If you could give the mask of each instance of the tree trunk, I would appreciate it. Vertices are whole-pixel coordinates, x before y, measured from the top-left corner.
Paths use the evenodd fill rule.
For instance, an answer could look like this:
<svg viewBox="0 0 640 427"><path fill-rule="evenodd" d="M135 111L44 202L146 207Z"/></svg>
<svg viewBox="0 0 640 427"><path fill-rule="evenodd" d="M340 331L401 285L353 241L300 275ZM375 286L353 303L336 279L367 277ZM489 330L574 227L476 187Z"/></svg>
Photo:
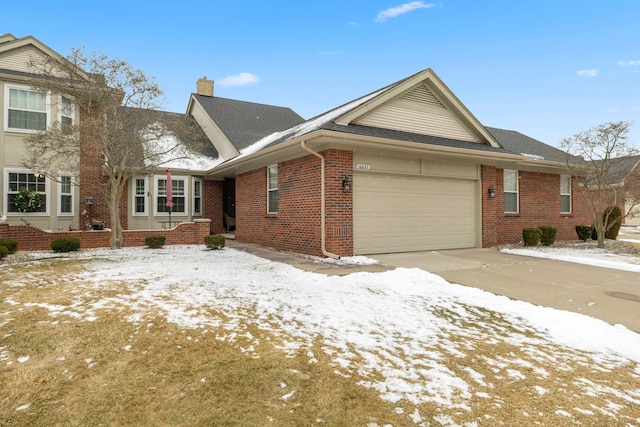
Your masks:
<svg viewBox="0 0 640 427"><path fill-rule="evenodd" d="M605 239L605 229L603 217L602 215L599 215L595 225L596 229L597 237L597 247L602 249L606 246L604 245Z"/></svg>
<svg viewBox="0 0 640 427"><path fill-rule="evenodd" d="M120 220L119 211L119 206L124 186L121 182L121 179L115 178L110 180L110 189L107 200L109 210L111 231L110 240L110 245L111 249L120 249L123 245L123 232Z"/></svg>

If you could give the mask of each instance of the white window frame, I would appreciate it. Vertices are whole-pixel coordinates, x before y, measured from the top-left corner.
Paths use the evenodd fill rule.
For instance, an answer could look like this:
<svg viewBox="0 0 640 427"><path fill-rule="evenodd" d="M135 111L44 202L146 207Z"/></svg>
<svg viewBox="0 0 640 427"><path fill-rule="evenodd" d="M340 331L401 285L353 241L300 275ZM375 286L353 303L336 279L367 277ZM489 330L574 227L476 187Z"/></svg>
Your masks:
<svg viewBox="0 0 640 427"><path fill-rule="evenodd" d="M58 105L58 121L61 127L63 126L62 119L66 117L71 119L71 126L75 125L75 105L73 97L64 95L60 95ZM69 99L70 103L65 105L64 99ZM66 106L71 110L65 115Z"/></svg>
<svg viewBox="0 0 640 427"><path fill-rule="evenodd" d="M267 167L266 179L267 183L267 198L266 209L268 214L277 214L278 210L278 185L279 187L278 178L278 165L276 164ZM271 177L272 177L271 171L275 169L275 187L272 187ZM271 210L271 205L272 197L275 197L275 210Z"/></svg>
<svg viewBox="0 0 640 427"><path fill-rule="evenodd" d="M203 216L203 190L204 192L203 184L203 180L200 178L193 178L192 204L192 216ZM196 201L199 201L200 212L196 212L196 205L197 205ZM200 191L200 194L196 194L196 190L198 187Z"/></svg>
<svg viewBox="0 0 640 427"><path fill-rule="evenodd" d="M567 214L572 213L572 181L570 175L560 175L560 213ZM562 202L563 198L568 198L569 211L564 211L562 208ZM569 181L565 182L562 181Z"/></svg>
<svg viewBox="0 0 640 427"><path fill-rule="evenodd" d="M62 173L58 178L57 188L58 196L58 204L57 211L59 216L73 216L75 211L74 208L75 199L74 194L74 186L75 182L73 175ZM70 204L71 208L71 212L62 212L62 196L69 196L71 199ZM69 192L63 193L63 178L69 178Z"/></svg>
<svg viewBox="0 0 640 427"><path fill-rule="evenodd" d="M132 178L131 185L132 216L147 216L149 211L148 205L149 203L148 196L149 192L148 187L149 189L148 178L145 176L135 176ZM142 197L144 201L143 207L145 211L141 212L136 211L137 204L135 199L139 197ZM142 179L144 186L142 194L138 194L137 190L137 181Z"/></svg>
<svg viewBox="0 0 640 427"><path fill-rule="evenodd" d="M27 174L36 175L35 171L24 169L4 169L3 198L3 205L6 211L5 214L8 216L49 216L50 214L51 201L50 194L51 182L48 178L44 178L45 191L38 194L45 195L45 212L9 212L9 174L13 173L22 174Z"/></svg>
<svg viewBox="0 0 640 427"><path fill-rule="evenodd" d="M20 128L15 128L9 127L9 110L14 108L10 108L10 93L12 89L19 90L24 90L32 92L39 92L39 91L29 86L11 84L7 83L4 86L4 131L27 133L37 133L42 130L36 130ZM51 118L51 104L50 93L45 93L45 108L44 112L46 116L45 123L45 129L49 129ZM15 109L22 111L29 111L42 113L44 111L37 110L33 110L18 108Z"/></svg>
<svg viewBox="0 0 640 427"><path fill-rule="evenodd" d="M190 208L189 185L188 176L172 175L172 181L183 181L184 185L184 194L179 196L184 198L184 211L171 210L171 215L187 216ZM160 193L159 188L159 181L166 181L166 175L156 175L154 181L154 192L155 196L153 201L154 209L153 207L154 215L163 216L168 216L170 212L162 212L158 211L158 197L166 197L166 192ZM175 191L176 186L174 186L174 201L176 196Z"/></svg>
<svg viewBox="0 0 640 427"><path fill-rule="evenodd" d="M519 213L519 174L517 170L509 170L505 169L503 172L503 181L504 203L503 201L504 207L504 213L511 214L515 214ZM506 201L507 199L506 194L516 194L516 210L507 210ZM509 191L506 187L506 180L508 174L515 174L515 190L509 189Z"/></svg>

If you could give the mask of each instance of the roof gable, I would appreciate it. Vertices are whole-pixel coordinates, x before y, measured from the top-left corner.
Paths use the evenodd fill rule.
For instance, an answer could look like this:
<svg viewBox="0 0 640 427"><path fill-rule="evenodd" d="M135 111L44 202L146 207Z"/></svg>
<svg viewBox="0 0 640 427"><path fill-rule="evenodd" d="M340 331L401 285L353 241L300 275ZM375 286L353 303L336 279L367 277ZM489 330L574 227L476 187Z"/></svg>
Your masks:
<svg viewBox="0 0 640 427"><path fill-rule="evenodd" d="M44 58L48 57L62 59L62 56L32 36L17 38L10 34L0 35L0 69L20 73L30 74L34 71L29 67L29 63L32 58ZM89 80L89 75L82 73L85 79ZM64 73L60 72L58 77L64 77Z"/></svg>
<svg viewBox="0 0 640 427"><path fill-rule="evenodd" d="M431 69L427 69L389 86L380 94L359 105L334 121L337 124L347 126L353 124L407 132L479 143L496 147L500 145L495 139L445 85Z"/></svg>

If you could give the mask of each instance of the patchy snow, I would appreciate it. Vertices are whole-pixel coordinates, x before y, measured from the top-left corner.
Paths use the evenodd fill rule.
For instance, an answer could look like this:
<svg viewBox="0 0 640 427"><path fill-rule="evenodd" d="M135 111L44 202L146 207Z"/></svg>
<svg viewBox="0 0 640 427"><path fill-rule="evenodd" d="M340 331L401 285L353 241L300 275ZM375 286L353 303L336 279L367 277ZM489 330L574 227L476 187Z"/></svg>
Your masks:
<svg viewBox="0 0 640 427"><path fill-rule="evenodd" d="M609 253L603 249L585 249L577 250L569 248L541 247L528 248L502 249L501 251L506 253L558 260L614 269L636 272L640 272L640 258L632 255L618 254Z"/></svg>
<svg viewBox="0 0 640 427"><path fill-rule="evenodd" d="M538 160L545 160L545 158L543 156L531 154L525 153L519 153L523 156L531 159Z"/></svg>
<svg viewBox="0 0 640 427"><path fill-rule="evenodd" d="M147 150L147 166L149 166L149 159L153 160L152 164L164 168L183 169L202 172L207 171L220 164L225 160L221 158L212 158L199 153L189 152L175 136L170 135L166 135L151 142ZM182 157L183 152L186 158L175 158Z"/></svg>
<svg viewBox="0 0 640 427"><path fill-rule="evenodd" d="M234 159L238 159L258 151L272 143L286 136L288 139L292 139L315 130L323 124L333 120L373 98L389 88L386 87L377 91L330 111L302 123L284 131L276 132L261 139L249 146L241 150L241 154Z"/></svg>
<svg viewBox="0 0 640 427"><path fill-rule="evenodd" d="M247 332L243 325L250 322L285 354L293 356L303 349L313 364L317 359L310 349L319 338L322 350L331 356L337 374L347 377L357 372L361 385L377 391L382 399L399 405L428 403L462 412L471 411L474 400L500 399L494 396L495 383L509 381L530 389L531 395L545 398L553 392L535 381L545 384L551 368L570 372L575 362L594 371L606 372L640 361L640 335L620 325L615 326L585 315L543 307L502 297L474 288L449 283L437 275L416 268L403 268L377 273L358 272L343 276L330 276L304 271L230 248L211 252L198 245L178 245L159 249L85 250L68 256L92 260L83 271L57 280L73 281L74 303L64 307L37 300L22 304L10 299L4 300L11 309L21 305L47 309L53 319L91 320L100 315L100 310L127 307L134 313L127 320L142 325L149 323L148 314L159 310L170 321L186 329L215 330L217 340L237 343L246 356L259 357L260 334ZM570 417L593 410L615 419L623 409L619 402L640 406L640 390L625 392L585 378L572 378L572 383L612 404L579 408L554 408L555 414ZM524 249L511 253L535 252L554 259L588 260L590 264L640 269L637 258L594 251ZM518 348L518 354L492 356L479 350L500 344ZM449 414L433 414L430 419L441 425L459 425ZM405 413L416 424L425 423L425 416L413 408ZM111 288L125 290L96 300L97 291ZM454 369L455 360L467 360L474 353L473 364ZM34 259L52 256L48 252L33 252L28 255ZM281 399L295 399L296 390L286 390ZM363 256L341 261L367 264ZM88 357L85 362L90 369L97 364ZM1 348L0 360L7 359L6 351ZM20 288L24 281L6 285ZM640 367L631 374L640 379Z"/></svg>

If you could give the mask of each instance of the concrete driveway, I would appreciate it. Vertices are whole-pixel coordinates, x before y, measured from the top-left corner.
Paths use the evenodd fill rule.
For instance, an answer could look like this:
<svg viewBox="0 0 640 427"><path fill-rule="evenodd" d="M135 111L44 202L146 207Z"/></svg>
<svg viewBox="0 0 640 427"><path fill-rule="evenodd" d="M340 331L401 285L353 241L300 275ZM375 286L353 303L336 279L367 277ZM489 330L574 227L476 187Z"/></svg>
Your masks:
<svg viewBox="0 0 640 427"><path fill-rule="evenodd" d="M576 312L601 319L612 324L621 324L634 331L640 333L640 275L636 273L552 260L502 253L493 249L464 249L455 250L373 255L380 263L396 267L420 268L441 276L450 282L479 288L497 294L539 305Z"/></svg>

